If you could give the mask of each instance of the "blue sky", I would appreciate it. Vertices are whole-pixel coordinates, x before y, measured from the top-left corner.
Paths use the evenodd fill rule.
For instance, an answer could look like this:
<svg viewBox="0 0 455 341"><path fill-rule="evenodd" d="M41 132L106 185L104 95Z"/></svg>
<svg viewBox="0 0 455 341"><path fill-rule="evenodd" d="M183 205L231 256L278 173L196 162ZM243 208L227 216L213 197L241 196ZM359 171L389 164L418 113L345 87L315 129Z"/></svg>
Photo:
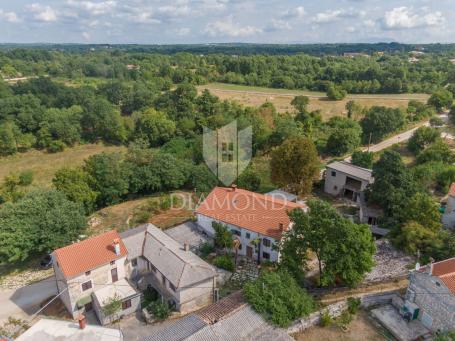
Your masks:
<svg viewBox="0 0 455 341"><path fill-rule="evenodd" d="M455 1L451 0L313 0L302 1L286 0L167 0L38 0L34 1L18 0L0 0L0 42L32 43L37 42L74 43L176 43L243 42L266 43L368 42L391 41L414 43L445 42L455 42L455 26L450 24L455 21Z"/></svg>

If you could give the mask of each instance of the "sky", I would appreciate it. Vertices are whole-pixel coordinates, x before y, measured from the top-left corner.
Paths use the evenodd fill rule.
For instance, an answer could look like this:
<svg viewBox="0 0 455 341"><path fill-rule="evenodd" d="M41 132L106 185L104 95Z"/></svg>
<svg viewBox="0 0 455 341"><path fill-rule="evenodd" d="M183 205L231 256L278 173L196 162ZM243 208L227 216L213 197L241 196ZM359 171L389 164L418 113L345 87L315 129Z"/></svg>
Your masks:
<svg viewBox="0 0 455 341"><path fill-rule="evenodd" d="M123 43L154 44L243 42L254 43L328 43L391 42L414 43L455 42L455 25L449 24L455 21L455 0L308 0L304 1L288 0L93 0L0 0L0 43Z"/></svg>

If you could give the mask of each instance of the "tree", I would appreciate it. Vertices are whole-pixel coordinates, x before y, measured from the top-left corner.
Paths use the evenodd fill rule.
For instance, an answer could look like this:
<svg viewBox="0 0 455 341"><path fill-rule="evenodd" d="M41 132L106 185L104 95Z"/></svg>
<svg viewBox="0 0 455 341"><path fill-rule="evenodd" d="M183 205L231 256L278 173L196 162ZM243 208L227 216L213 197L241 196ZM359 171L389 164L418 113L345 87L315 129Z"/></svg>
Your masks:
<svg viewBox="0 0 455 341"><path fill-rule="evenodd" d="M451 149L441 140L437 140L433 144L429 145L426 149L419 154L417 158L417 163L422 164L427 162L436 161L442 162L448 164L452 164L455 160L455 156Z"/></svg>
<svg viewBox="0 0 455 341"><path fill-rule="evenodd" d="M327 97L331 100L339 101L345 98L348 92L341 87L333 84L330 84L327 89Z"/></svg>
<svg viewBox="0 0 455 341"><path fill-rule="evenodd" d="M352 100L351 100L347 102L345 107L348 112L348 118L349 118L353 119L359 117L362 111L362 107L356 102Z"/></svg>
<svg viewBox="0 0 455 341"><path fill-rule="evenodd" d="M307 111L307 107L309 103L309 98L306 96L301 96L301 95L293 98L293 99L291 102L291 104L297 111L298 112L302 113Z"/></svg>
<svg viewBox="0 0 455 341"><path fill-rule="evenodd" d="M164 113L157 111L153 109L148 109L148 110L139 114L136 121L135 134L138 137L148 141L151 147L155 147L159 146L168 141L174 136L176 128L175 123L167 117Z"/></svg>
<svg viewBox="0 0 455 341"><path fill-rule="evenodd" d="M79 203L84 207L86 213L91 213L95 209L98 193L92 190L89 185L90 181L89 175L80 167L72 168L65 168L58 169L52 181L55 188L65 194L68 199L74 202Z"/></svg>
<svg viewBox="0 0 455 341"><path fill-rule="evenodd" d="M223 249L228 249L232 248L233 242L233 236L231 232L228 228L227 225L220 223L216 222L212 222L212 226L215 232L214 241L216 247Z"/></svg>
<svg viewBox="0 0 455 341"><path fill-rule="evenodd" d="M430 105L434 107L438 112L442 111L445 108L449 108L452 106L453 102L453 95L449 90L443 89L441 89L434 92L433 93L428 100L428 105Z"/></svg>
<svg viewBox="0 0 455 341"><path fill-rule="evenodd" d="M311 200L307 203L310 210L306 213L302 210L294 210L289 214L294 226L286 235L282 242L281 249L285 250L282 256L282 262L287 263L289 257L296 259L300 255L311 251L315 254L319 264L320 284L325 286L334 284L338 280L349 286L353 286L361 281L365 273L371 270L373 263L373 256L376 250L371 231L367 225L357 224L343 217L328 203L318 200Z"/></svg>
<svg viewBox="0 0 455 341"><path fill-rule="evenodd" d="M363 131L363 141L368 144L371 134L371 141L375 143L379 142L385 136L403 127L405 123L405 114L399 109L395 109L377 106L374 106L368 110L360 123Z"/></svg>
<svg viewBox="0 0 455 341"><path fill-rule="evenodd" d="M51 251L75 241L84 231L86 227L86 219L81 206L68 200L63 193L55 190L41 189L29 193L15 203L5 203L0 209L0 263L22 261L34 255Z"/></svg>
<svg viewBox="0 0 455 341"><path fill-rule="evenodd" d="M129 182L128 181L128 170L127 166L124 162L123 157L120 153L107 153L103 152L103 153L90 156L84 163L83 170L88 174L89 186L95 192L99 193L97 199L97 205L101 207L114 204L120 202L123 197L128 193Z"/></svg>
<svg viewBox="0 0 455 341"><path fill-rule="evenodd" d="M17 127L11 121L6 123L0 124L0 155L4 156L9 155L15 154L18 150L16 140L16 132Z"/></svg>
<svg viewBox="0 0 455 341"><path fill-rule="evenodd" d="M365 151L365 152L360 151L356 151L352 154L352 158L351 160L352 164L365 168L370 169L372 168L373 164L374 157L374 153L372 152Z"/></svg>
<svg viewBox="0 0 455 341"><path fill-rule="evenodd" d="M240 188L243 188L254 192L259 190L261 183L261 178L259 175L253 168L249 167L238 177L237 184Z"/></svg>
<svg viewBox="0 0 455 341"><path fill-rule="evenodd" d="M294 320L303 316L307 316L313 309L314 303L312 299L305 290L301 288L290 274L284 271L274 272L265 271L254 281L246 283L243 291L246 299L253 308L267 320L280 327L285 327L291 324Z"/></svg>
<svg viewBox="0 0 455 341"><path fill-rule="evenodd" d="M426 147L433 143L440 138L440 132L436 129L424 126L417 129L413 134L409 140L407 145L408 149L412 151L415 154L417 154L424 150Z"/></svg>
<svg viewBox="0 0 455 341"><path fill-rule="evenodd" d="M362 130L358 122L354 121L350 119L342 118L337 117L330 120L328 124L332 129L327 141L326 147L327 153L332 155L341 156L353 151L359 146L360 147Z"/></svg>
<svg viewBox="0 0 455 341"><path fill-rule="evenodd" d="M439 211L439 205L434 201L432 197L427 194L419 192L417 193L408 200L407 201L406 210L401 213L401 221L414 221L424 226L431 231L436 232L441 229L441 215Z"/></svg>
<svg viewBox="0 0 455 341"><path fill-rule="evenodd" d="M319 160L315 145L309 138L295 137L287 140L279 147L272 151L270 164L272 181L281 187L289 187L291 191L295 192L296 194L303 195L311 192L313 181L319 177Z"/></svg>
<svg viewBox="0 0 455 341"><path fill-rule="evenodd" d="M218 185L218 180L216 176L211 172L205 164L198 164L200 165L193 166L189 178L189 183L188 187L191 189L195 189L197 192L208 193L216 186Z"/></svg>

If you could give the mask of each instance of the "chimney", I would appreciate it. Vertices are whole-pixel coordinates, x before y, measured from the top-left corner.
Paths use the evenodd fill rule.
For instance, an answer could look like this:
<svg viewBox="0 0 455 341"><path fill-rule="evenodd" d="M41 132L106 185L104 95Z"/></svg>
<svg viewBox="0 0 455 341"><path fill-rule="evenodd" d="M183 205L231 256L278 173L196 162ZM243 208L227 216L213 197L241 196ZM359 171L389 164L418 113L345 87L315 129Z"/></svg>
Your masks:
<svg viewBox="0 0 455 341"><path fill-rule="evenodd" d="M188 242L184 242L184 251L189 251L190 247Z"/></svg>
<svg viewBox="0 0 455 341"><path fill-rule="evenodd" d="M284 227L283 223L279 223L279 227L280 231L284 231Z"/></svg>
<svg viewBox="0 0 455 341"><path fill-rule="evenodd" d="M115 238L113 243L114 247L115 254L118 256L120 255L120 240L117 238Z"/></svg>
<svg viewBox="0 0 455 341"><path fill-rule="evenodd" d="M83 314L79 315L77 319L79 324L79 327L81 330L85 328L86 326L86 318Z"/></svg>
<svg viewBox="0 0 455 341"><path fill-rule="evenodd" d="M231 184L231 188L233 192L235 192L237 187L237 185L235 184Z"/></svg>

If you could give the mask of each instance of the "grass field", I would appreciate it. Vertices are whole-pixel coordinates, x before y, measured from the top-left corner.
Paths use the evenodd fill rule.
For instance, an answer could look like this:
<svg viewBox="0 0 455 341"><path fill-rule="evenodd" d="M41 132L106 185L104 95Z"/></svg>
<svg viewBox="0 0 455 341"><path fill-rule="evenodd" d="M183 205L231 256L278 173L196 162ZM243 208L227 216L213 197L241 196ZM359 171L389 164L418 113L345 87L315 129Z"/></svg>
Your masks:
<svg viewBox="0 0 455 341"><path fill-rule="evenodd" d="M27 170L33 171L34 177L34 185L39 186L49 186L54 175L57 170L65 166L77 166L82 164L85 159L92 155L106 151L107 152L123 151L126 147L118 146L106 146L102 144L88 144L69 148L62 152L56 153L48 153L44 151L33 150L25 153L21 153L11 156L0 158L0 180L11 173L15 174Z"/></svg>
<svg viewBox="0 0 455 341"><path fill-rule="evenodd" d="M292 111L293 107L290 103L295 96L300 95L304 95L310 98L309 110L321 110L323 118L327 119L334 116L345 115L345 105L350 100L354 100L362 106L367 107L378 105L389 107L406 107L410 99L425 101L430 97L426 94L384 94L372 95L368 94L362 95L350 95L341 101L331 101L327 99L325 93L308 91L297 90L277 89L218 83L205 84L198 87L199 92L207 88L213 94L224 100L225 99L233 100L245 105L256 107L261 105L266 102L272 102L279 112Z"/></svg>

